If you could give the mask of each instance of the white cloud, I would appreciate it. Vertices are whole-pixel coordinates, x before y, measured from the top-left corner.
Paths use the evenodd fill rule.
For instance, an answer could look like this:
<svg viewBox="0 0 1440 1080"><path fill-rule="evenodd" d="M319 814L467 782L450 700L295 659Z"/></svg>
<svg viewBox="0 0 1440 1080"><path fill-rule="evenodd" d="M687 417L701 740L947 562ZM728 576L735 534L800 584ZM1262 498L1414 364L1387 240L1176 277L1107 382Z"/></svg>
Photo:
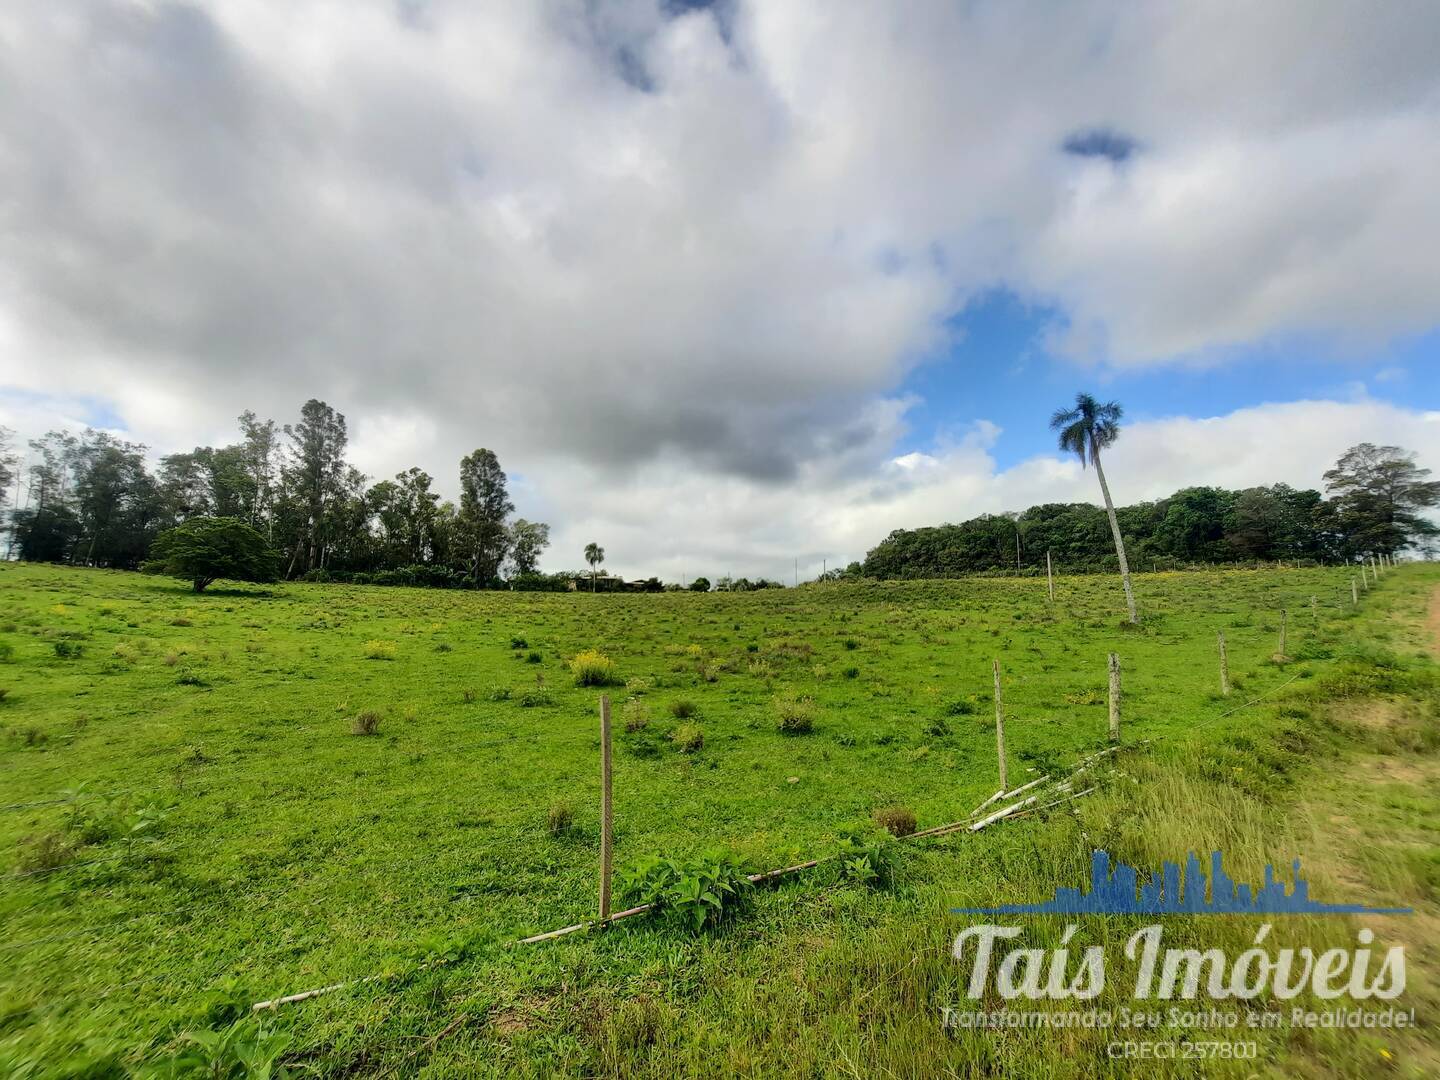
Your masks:
<svg viewBox="0 0 1440 1080"><path fill-rule="evenodd" d="M647 467L625 486L609 485L602 474L568 470L544 478L544 487L572 511L556 533L551 566L572 567L588 539L604 539L608 564L625 573L766 575L787 580L798 557L802 578L860 557L893 529L930 525L1049 502L1099 502L1098 483L1075 459L1044 454L1000 470L987 449L997 428L936 455L910 454L871 474L829 476L819 467L791 487L777 489L740 480L698 486L684 471L661 465ZM1346 448L1363 441L1397 445L1418 452L1421 462L1440 463L1440 413L1409 410L1377 402L1302 401L1249 408L1210 418L1173 417L1129 424L1106 458L1107 480L1119 505L1161 498L1184 486L1218 485L1234 489L1284 482L1300 488L1323 488L1322 474Z"/></svg>
<svg viewBox="0 0 1440 1080"><path fill-rule="evenodd" d="M1174 361L1221 363L1233 348L1295 337L1341 350L1440 324L1440 67L1440 11L1424 2L1369 6L1312 0L1236 6L1085 2L1041 9L1000 2L917 6L730 2L678 15L658 0L495 2L80 0L6 7L0 23L0 389L27 431L97 401L160 452L224 438L243 407L284 422L308 396L323 397L352 417L356 461L378 475L418 463L448 482L462 453L484 444L525 475L527 496L565 538L611 530L637 563L670 555L775 572L795 548L855 555L892 525L959 515L1073 481L1055 463L1031 462L996 486L983 435L894 462L906 402L894 396L906 371L944 339L943 320L978 291L1002 284L1065 313L1055 340L1076 357L1124 368ZM1105 130L1136 150L1124 161L1061 152L1068 136Z"/></svg>

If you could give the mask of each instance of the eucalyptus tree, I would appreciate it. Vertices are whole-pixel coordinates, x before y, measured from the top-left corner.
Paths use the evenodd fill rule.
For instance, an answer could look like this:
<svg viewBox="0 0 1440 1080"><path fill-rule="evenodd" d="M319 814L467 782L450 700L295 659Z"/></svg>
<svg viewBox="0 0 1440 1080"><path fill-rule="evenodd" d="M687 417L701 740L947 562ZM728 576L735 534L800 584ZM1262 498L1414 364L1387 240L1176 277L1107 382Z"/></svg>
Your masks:
<svg viewBox="0 0 1440 1080"><path fill-rule="evenodd" d="M461 495L459 513L459 522L469 555L469 568L472 579L479 585L488 585L497 577L508 548L509 536L506 521L515 508L508 495L506 476L493 452L483 447L464 457L460 464Z"/></svg>
<svg viewBox="0 0 1440 1080"><path fill-rule="evenodd" d="M1093 464L1099 482L1118 558L1130 623L1139 623L1124 543L1101 461L1101 451L1113 445L1119 434L1123 408L1116 402L1099 403L1090 394L1077 393L1074 407L1058 409L1051 418L1050 426L1058 435L1059 449L1077 455L1083 467Z"/></svg>

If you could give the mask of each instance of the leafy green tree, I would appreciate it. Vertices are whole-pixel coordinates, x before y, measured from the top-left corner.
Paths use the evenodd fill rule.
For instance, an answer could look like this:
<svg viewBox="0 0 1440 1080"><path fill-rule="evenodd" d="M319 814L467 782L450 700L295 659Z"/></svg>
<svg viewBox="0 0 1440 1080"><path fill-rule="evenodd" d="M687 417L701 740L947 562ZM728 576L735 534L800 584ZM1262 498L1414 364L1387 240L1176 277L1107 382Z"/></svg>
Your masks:
<svg viewBox="0 0 1440 1080"><path fill-rule="evenodd" d="M1393 555L1406 548L1427 546L1439 534L1440 530L1425 512L1440 504L1440 482L1428 480L1430 470L1416 465L1415 454L1394 446L1377 446L1367 442L1349 448L1324 476L1344 555L1351 558L1364 555Z"/></svg>
<svg viewBox="0 0 1440 1080"><path fill-rule="evenodd" d="M597 570L598 566L604 563L605 555L604 548L594 542L587 544L584 550L584 557L591 568L592 592L595 592Z"/></svg>
<svg viewBox="0 0 1440 1080"><path fill-rule="evenodd" d="M218 579L253 582L268 582L276 579L280 555L270 547L264 536L244 522L235 518L200 517L191 519L160 534L151 548L152 561L145 567L152 572L163 573L192 582L194 591L199 592Z"/></svg>
<svg viewBox="0 0 1440 1080"><path fill-rule="evenodd" d="M539 557L549 543L549 524L528 521L520 517L510 527L510 558L515 575L529 575L537 572Z"/></svg>
<svg viewBox="0 0 1440 1080"><path fill-rule="evenodd" d="M324 567L327 554L329 511L346 493L347 472L344 458L348 437L345 417L322 401L311 399L302 407L300 422L284 429L291 443L288 459L281 472L288 504L287 515L293 534L290 538L291 552L288 574L293 574L300 568L307 570Z"/></svg>
<svg viewBox="0 0 1440 1080"><path fill-rule="evenodd" d="M1057 410L1051 419L1051 428L1058 433L1059 446L1062 451L1075 453L1083 465L1094 465L1098 478L1116 549L1130 623L1139 623L1123 539L1101 462L1101 450L1110 447L1118 438L1123 410L1117 402L1098 403L1090 394L1077 393L1074 408Z"/></svg>
<svg viewBox="0 0 1440 1080"><path fill-rule="evenodd" d="M13 449L12 442L14 431L0 425L0 507L3 507L10 495L11 484L15 481L18 458Z"/></svg>
<svg viewBox="0 0 1440 1080"><path fill-rule="evenodd" d="M459 521L469 554L469 572L475 583L488 585L498 577L500 567L506 555L509 538L506 521L515 508L508 495L506 474L500 467L496 455L488 449L480 448L463 458L460 464L461 495Z"/></svg>
<svg viewBox="0 0 1440 1080"><path fill-rule="evenodd" d="M706 592L710 591L711 585L710 581L704 577L697 577L688 587L689 591L702 592Z"/></svg>

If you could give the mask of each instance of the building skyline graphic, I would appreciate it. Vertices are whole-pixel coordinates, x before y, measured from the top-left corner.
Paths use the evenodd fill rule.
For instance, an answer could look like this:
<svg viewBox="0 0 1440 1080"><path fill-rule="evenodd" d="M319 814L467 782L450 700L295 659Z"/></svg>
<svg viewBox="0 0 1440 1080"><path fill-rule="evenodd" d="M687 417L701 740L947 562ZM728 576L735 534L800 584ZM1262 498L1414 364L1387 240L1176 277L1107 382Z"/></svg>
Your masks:
<svg viewBox="0 0 1440 1080"><path fill-rule="evenodd" d="M1381 908L1360 904L1329 904L1310 898L1308 881L1300 875L1300 859L1292 860L1294 884L1290 889L1276 877L1273 864L1266 864L1264 885L1255 890L1250 883L1234 881L1223 869L1223 854L1217 850L1211 853L1209 877L1203 872L1199 856L1193 851L1188 854L1183 876L1179 864L1165 860L1159 872L1142 883L1139 870L1122 862L1116 862L1112 871L1110 854L1103 849L1093 852L1089 889L1058 886L1052 899L1043 902L1001 905L993 907L951 909L957 914L1410 914L1411 908Z"/></svg>

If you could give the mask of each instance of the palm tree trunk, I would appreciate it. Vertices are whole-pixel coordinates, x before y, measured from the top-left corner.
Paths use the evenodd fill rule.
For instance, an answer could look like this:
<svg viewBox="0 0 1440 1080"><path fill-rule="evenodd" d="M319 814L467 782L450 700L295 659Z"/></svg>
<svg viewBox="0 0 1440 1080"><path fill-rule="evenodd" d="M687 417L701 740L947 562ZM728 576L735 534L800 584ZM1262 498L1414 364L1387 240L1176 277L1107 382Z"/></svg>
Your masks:
<svg viewBox="0 0 1440 1080"><path fill-rule="evenodd" d="M1110 526L1117 552L1129 619L1132 624L1138 624L1138 617L1123 540L1111 497L1100 460L1100 454L1096 452L1093 459L1100 485Z"/></svg>

